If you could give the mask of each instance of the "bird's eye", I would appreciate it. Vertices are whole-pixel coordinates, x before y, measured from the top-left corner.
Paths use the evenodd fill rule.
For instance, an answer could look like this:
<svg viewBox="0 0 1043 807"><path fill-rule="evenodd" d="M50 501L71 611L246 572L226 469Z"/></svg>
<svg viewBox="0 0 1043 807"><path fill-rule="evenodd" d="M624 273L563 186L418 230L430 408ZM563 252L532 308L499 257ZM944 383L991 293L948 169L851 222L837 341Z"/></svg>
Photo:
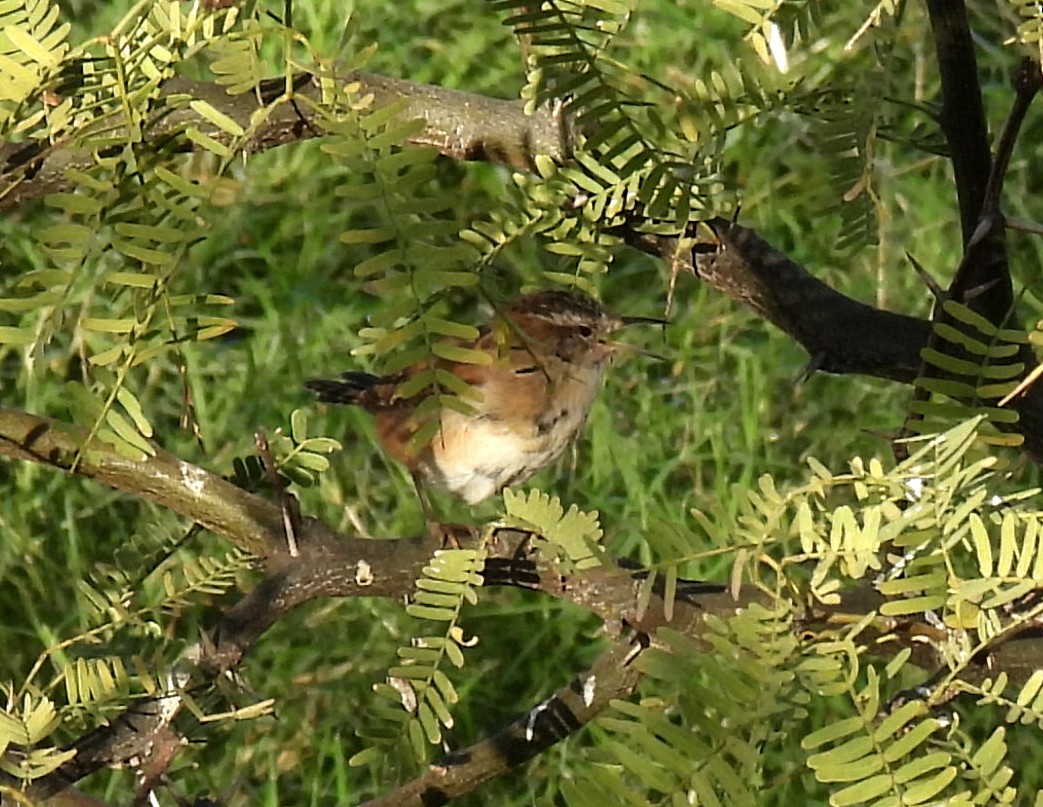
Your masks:
<svg viewBox="0 0 1043 807"><path fill-rule="evenodd" d="M586 325L581 325L577 329L580 336L584 338L590 338L593 334L593 329Z"/></svg>

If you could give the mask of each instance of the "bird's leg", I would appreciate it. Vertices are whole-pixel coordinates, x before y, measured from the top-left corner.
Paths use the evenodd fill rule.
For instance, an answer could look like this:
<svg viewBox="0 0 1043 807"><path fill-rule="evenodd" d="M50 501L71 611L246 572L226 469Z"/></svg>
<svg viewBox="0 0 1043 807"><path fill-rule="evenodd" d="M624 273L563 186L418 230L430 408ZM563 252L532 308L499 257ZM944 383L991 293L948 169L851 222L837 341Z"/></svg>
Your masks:
<svg viewBox="0 0 1043 807"><path fill-rule="evenodd" d="M463 545L461 540L477 538L478 533L475 527L468 525L442 522L435 513L422 478L418 472L414 471L411 474L424 517L426 530L428 535L439 540L442 549L450 548L459 549Z"/></svg>
<svg viewBox="0 0 1043 807"><path fill-rule="evenodd" d="M429 534L436 534L440 527L440 522L435 516L431 503L424 485L423 479L417 471L412 471L411 475L424 518L426 527Z"/></svg>

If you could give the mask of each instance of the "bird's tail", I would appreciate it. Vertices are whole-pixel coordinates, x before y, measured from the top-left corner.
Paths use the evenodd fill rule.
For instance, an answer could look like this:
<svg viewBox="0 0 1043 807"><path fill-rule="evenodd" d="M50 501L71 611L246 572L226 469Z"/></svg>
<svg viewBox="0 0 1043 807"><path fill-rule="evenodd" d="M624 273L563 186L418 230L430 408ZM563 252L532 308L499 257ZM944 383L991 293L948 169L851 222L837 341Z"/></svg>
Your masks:
<svg viewBox="0 0 1043 807"><path fill-rule="evenodd" d="M337 379L310 379L305 382L305 387L316 394L319 401L328 403L358 405L365 406L372 403L377 388L388 380L365 372L345 372Z"/></svg>

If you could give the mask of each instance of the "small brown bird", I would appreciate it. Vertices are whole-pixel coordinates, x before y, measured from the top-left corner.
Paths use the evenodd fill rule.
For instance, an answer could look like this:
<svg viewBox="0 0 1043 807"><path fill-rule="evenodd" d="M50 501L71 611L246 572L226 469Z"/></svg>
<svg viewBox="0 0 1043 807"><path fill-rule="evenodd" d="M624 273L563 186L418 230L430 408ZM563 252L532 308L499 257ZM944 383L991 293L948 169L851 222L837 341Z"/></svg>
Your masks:
<svg viewBox="0 0 1043 807"><path fill-rule="evenodd" d="M400 398L398 388L429 365L417 364L396 375L380 377L360 372L345 372L338 380L310 379L305 384L322 402L352 404L375 414L378 438L385 451L411 471L428 521L433 521L422 483L431 482L473 504L525 480L556 459L581 429L599 388L604 370L621 346L605 337L629 323L665 323L655 318L619 316L607 311L591 297L575 291L546 290L524 295L502 312L502 328L483 328L478 339L467 347L490 354L490 364L444 364L444 368L470 384L478 394L468 402L474 411L467 413L444 407L414 418L422 397ZM410 439L432 416L439 419L439 429L428 443L419 445Z"/></svg>

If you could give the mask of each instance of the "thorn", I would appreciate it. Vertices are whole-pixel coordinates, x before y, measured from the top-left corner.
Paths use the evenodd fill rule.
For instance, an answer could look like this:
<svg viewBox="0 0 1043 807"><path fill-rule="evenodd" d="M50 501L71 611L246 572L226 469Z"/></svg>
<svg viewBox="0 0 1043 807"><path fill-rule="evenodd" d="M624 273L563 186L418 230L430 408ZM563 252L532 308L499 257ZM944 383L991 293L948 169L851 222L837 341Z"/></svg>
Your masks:
<svg viewBox="0 0 1043 807"><path fill-rule="evenodd" d="M820 352L810 358L806 364L799 370L794 380L794 385L802 384L808 381L815 373L821 369L826 357L826 353Z"/></svg>
<svg viewBox="0 0 1043 807"><path fill-rule="evenodd" d="M987 214L983 214L980 218L965 248L965 253L971 250L979 244L994 230L997 225L1002 223L1003 219L1001 215L997 212Z"/></svg>
<svg viewBox="0 0 1043 807"><path fill-rule="evenodd" d="M963 302L968 302L981 295L993 287L1000 282L1000 278L996 278L974 287L965 292L963 296Z"/></svg>
<svg viewBox="0 0 1043 807"><path fill-rule="evenodd" d="M290 557L298 557L300 554L296 536L296 528L300 521L299 507L297 501L293 495L287 491L279 475L264 431L258 430L254 436L255 445L259 453L270 482L274 489L279 500L287 546Z"/></svg>
<svg viewBox="0 0 1043 807"><path fill-rule="evenodd" d="M1043 235L1043 224L1025 219L1020 219L1012 217L1004 217L1004 223L1007 228L1014 230L1031 233L1039 235Z"/></svg>
<svg viewBox="0 0 1043 807"><path fill-rule="evenodd" d="M907 251L906 256L912 265L919 277L939 303L943 302L949 298L948 293L919 262L912 254Z"/></svg>

